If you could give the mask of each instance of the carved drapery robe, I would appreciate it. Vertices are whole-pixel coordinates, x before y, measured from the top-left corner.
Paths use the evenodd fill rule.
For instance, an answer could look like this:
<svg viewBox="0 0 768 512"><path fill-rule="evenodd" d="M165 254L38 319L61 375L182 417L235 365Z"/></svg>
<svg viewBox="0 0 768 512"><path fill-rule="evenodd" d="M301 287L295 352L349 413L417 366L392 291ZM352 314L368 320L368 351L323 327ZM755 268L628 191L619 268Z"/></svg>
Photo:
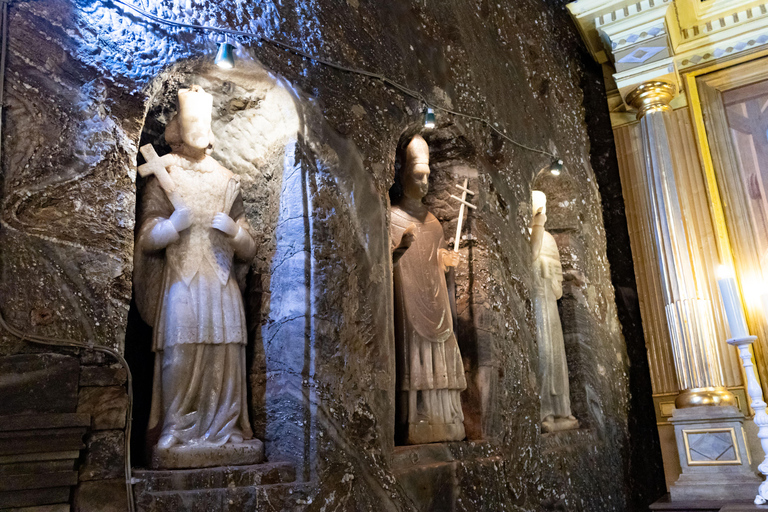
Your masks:
<svg viewBox="0 0 768 512"><path fill-rule="evenodd" d="M562 287L563 273L556 241L550 233L543 231L541 250L537 259L533 262L534 288L533 306L535 314L539 355L539 367L541 402L541 419L551 416L558 417L567 417L571 415L569 395L568 371L562 327L557 305L557 301L562 295Z"/></svg>
<svg viewBox="0 0 768 512"><path fill-rule="evenodd" d="M247 412L245 354L247 334L242 294L236 275L248 267L235 262L235 256L251 259L256 249L244 213L242 198L233 174L208 157L201 163L192 166L183 157L177 157L178 164L167 169L185 205L191 210L192 226L178 234L180 238L163 249L155 249L152 228L170 217L174 209L155 177L149 180L143 191L135 256L136 301L141 315L153 328L153 349L156 353L152 406L149 428L151 437L174 436L180 444L223 445L232 438L251 439L252 433ZM242 230L234 240L210 226L215 214L222 211L229 214Z"/></svg>
<svg viewBox="0 0 768 512"><path fill-rule="evenodd" d="M409 444L414 444L465 439L460 393L467 388L463 364L455 335L441 254L446 246L441 225L433 215L428 212L423 222L394 205L391 212L391 237L393 248L399 244L404 231L412 224L416 225L415 240L394 265L394 285L397 368L398 412L397 426L400 436Z"/></svg>

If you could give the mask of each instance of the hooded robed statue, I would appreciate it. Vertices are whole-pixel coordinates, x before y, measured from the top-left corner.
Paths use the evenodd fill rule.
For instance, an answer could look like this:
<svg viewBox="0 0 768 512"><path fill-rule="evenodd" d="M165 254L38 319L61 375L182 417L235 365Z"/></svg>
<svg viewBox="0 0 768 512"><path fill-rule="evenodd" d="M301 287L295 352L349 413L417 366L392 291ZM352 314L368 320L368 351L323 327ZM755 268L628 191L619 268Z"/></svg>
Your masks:
<svg viewBox="0 0 768 512"><path fill-rule="evenodd" d="M179 91L179 112L166 126L165 138L173 151L159 159L149 145L141 149L149 161L139 169L145 174L151 173L142 193L135 250L134 288L137 305L142 318L153 327L153 350L156 354L148 439L158 441L152 449L151 466L170 468L259 463L263 457L263 444L252 436L247 407L245 352L247 340L245 314L240 284L256 249L244 211L239 178L208 155L214 142L211 127L212 97L197 86Z"/></svg>
<svg viewBox="0 0 768 512"><path fill-rule="evenodd" d="M417 134L406 147L405 163L399 177L404 197L397 204L392 206L390 231L393 255L397 373L397 438L406 444L415 444L462 440L465 434L460 394L467 387L463 364L454 331L445 273L459 262L459 255L446 249L442 228L437 218L428 211L422 202L428 191L429 163L429 149L425 140Z"/></svg>
<svg viewBox="0 0 768 512"><path fill-rule="evenodd" d="M540 191L532 191L533 217L531 229L531 238L534 282L533 301L539 357L539 370L541 405L540 414L543 432L550 432L578 428L579 422L571 413L569 390L569 377L565 349L564 337L557 304L563 293L562 286L563 274L558 247L554 237L543 228L546 221L546 195Z"/></svg>

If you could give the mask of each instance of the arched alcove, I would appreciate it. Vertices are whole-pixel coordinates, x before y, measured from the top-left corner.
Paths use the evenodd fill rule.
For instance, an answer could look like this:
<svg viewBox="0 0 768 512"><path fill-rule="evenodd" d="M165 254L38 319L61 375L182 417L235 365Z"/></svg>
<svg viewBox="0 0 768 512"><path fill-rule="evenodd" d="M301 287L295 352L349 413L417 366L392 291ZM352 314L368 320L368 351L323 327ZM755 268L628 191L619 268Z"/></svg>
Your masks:
<svg viewBox="0 0 768 512"><path fill-rule="evenodd" d="M484 316L483 300L475 296L477 290L474 281L477 272L483 273L486 262L482 255L478 258L475 245L477 227L474 222L475 218L474 210L465 208L464 220L458 249L463 261L447 273L446 277L454 329L464 365L467 389L461 394L467 440L485 440L490 420L488 415L491 408L494 385L493 372L487 372L484 368L498 365L493 335L482 328L487 320ZM395 182L390 191L390 202L395 205L402 195L398 179L405 162L405 148L415 135L421 135L429 144L430 162L429 191L423 202L427 208L440 222L448 248L454 250L460 202L452 196L461 196L462 190L457 187L466 185L476 193L467 195L467 202L480 204L484 200L479 193L477 151L462 127L456 124L444 122L434 129L425 129L420 125L415 124L404 130L399 138L395 158ZM403 444L402 433L396 437L396 444ZM476 268L479 260L481 269Z"/></svg>
<svg viewBox="0 0 768 512"><path fill-rule="evenodd" d="M546 231L552 235L557 244L563 272L563 295L558 301L558 308L563 332L568 369L571 412L579 420L581 429L591 424L588 406L585 365L590 363L584 360L585 355L581 343L590 336L591 327L583 321L587 299L585 295L587 288L584 267L589 249L583 236L585 219L585 202L578 184L566 168L553 172L547 167L540 170L533 179L531 189L543 192L547 197L546 210L547 220L545 226Z"/></svg>
<svg viewBox="0 0 768 512"><path fill-rule="evenodd" d="M248 329L247 363L249 414L255 437L263 440L268 436L267 361L264 339L268 331L267 324L280 320L280 315L293 315L285 310L298 300L283 293L273 293L290 272L290 265L282 265L282 271L274 272L291 254L297 238L303 241L305 234L304 224L292 225L288 219L302 219L307 206L285 191L296 189L301 180L293 171L296 166L295 157L301 126L298 100L290 89L256 62L241 59L234 70L223 70L203 61L189 61L176 64L157 77L148 87L147 108L139 145L152 144L160 155L171 151L164 139L165 126L176 111L178 89L197 84L213 96L212 129L215 139L212 157L240 177L246 215L257 246L257 252L244 277L244 299ZM126 355L134 375L135 404L132 449L134 465L146 465L145 448L156 441L146 431L151 401L154 355L151 351L152 329L141 318L132 300L126 332ZM137 176L137 211L141 211L141 192L147 180ZM299 309L306 315L305 300L301 299ZM145 163L140 155L137 164Z"/></svg>

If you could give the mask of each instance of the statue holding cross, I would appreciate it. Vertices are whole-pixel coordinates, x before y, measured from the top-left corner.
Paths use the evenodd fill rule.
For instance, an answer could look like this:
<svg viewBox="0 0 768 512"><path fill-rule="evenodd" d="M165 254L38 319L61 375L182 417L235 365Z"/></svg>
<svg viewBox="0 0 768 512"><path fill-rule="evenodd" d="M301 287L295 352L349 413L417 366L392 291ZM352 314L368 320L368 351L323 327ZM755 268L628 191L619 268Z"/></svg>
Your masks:
<svg viewBox="0 0 768 512"><path fill-rule="evenodd" d="M255 254L256 248L244 210L239 178L208 155L214 141L211 126L212 96L194 86L179 92L179 111L166 128L165 137L173 151L160 158L150 144L140 150L147 162L137 169L147 181L143 189L135 251L134 284L136 302L142 318L153 327L153 349L156 354L152 404L147 438L152 442L152 467L185 468L258 463L263 457L263 444L253 436L248 416L245 347L247 340L245 313L239 279Z"/></svg>
<svg viewBox="0 0 768 512"><path fill-rule="evenodd" d="M415 136L407 146L404 166L399 177L404 196L391 210L390 234L392 243L395 307L395 328L397 367L397 402L396 435L399 443L414 444L461 440L465 438L464 418L460 394L467 387L463 363L454 331L445 273L461 261L457 251L448 251L440 221L426 209L422 201L428 192L429 164L429 149L423 137ZM467 191L460 209L463 215Z"/></svg>

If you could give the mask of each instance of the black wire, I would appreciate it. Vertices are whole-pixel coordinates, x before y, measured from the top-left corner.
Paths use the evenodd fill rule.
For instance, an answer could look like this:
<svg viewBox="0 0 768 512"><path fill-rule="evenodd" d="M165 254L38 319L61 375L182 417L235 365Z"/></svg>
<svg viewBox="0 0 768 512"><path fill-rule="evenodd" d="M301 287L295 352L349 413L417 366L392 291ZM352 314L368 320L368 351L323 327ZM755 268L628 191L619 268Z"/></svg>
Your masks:
<svg viewBox="0 0 768 512"><path fill-rule="evenodd" d="M295 54L312 61L341 71L357 74L378 80L387 85L398 90L404 94L420 101L426 106L455 116L462 117L480 122L488 127L513 145L529 151L545 155L557 160L557 156L547 151L525 145L511 138L487 119L468 114L431 103L423 94L381 74L362 69L349 67L308 53L301 49L263 35L245 31L220 27L180 22L167 19L150 13L128 2L121 0L105 0L123 6L156 23L174 27L252 38L259 40L289 51Z"/></svg>

